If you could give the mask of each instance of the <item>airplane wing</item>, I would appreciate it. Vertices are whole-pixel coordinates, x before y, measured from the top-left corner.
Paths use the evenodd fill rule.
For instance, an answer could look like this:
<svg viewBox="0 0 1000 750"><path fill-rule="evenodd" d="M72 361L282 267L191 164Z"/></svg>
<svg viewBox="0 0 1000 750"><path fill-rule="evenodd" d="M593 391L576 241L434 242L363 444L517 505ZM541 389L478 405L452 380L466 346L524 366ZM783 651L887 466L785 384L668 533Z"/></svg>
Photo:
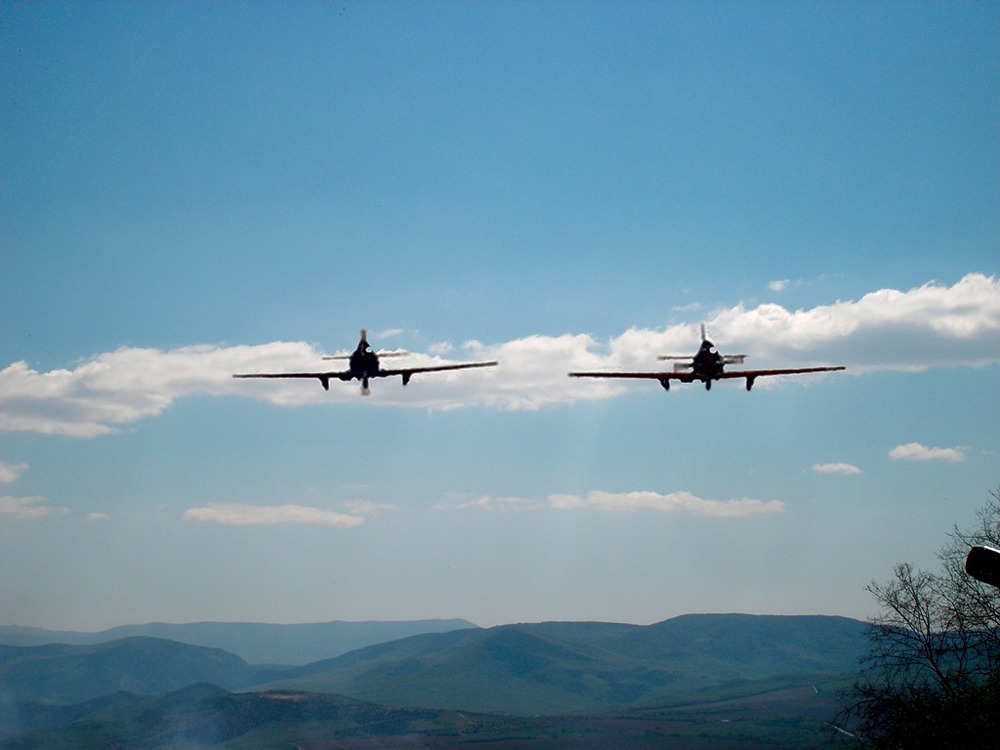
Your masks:
<svg viewBox="0 0 1000 750"><path fill-rule="evenodd" d="M690 372L676 371L652 372L624 372L597 371L593 372L574 372L568 373L570 377L616 378L635 379L676 380L686 382L691 382L694 378Z"/></svg>
<svg viewBox="0 0 1000 750"><path fill-rule="evenodd" d="M301 378L317 378L325 390L329 390L330 379L337 379L345 381L352 379L358 375L349 370L343 371L270 373L235 374L231 377L238 378L270 378L274 379ZM380 369L377 374L373 374L369 377L388 377L398 375L402 376L403 384L407 384L413 374L431 372L476 368L495 366L499 363L495 361L484 362L464 363L421 367L390 369Z"/></svg>
<svg viewBox="0 0 1000 750"><path fill-rule="evenodd" d="M633 379L648 379L657 380L665 389L669 389L669 382L673 380L685 383L690 383L697 379L693 372L677 371L647 372L604 372L572 372L568 374L572 377L612 378ZM812 373L838 371L847 369L843 366L826 366L820 367L756 370L724 371L711 379L745 379L747 390L750 390L758 377L780 375ZM710 381L705 384L710 388Z"/></svg>
<svg viewBox="0 0 1000 750"><path fill-rule="evenodd" d="M286 373L265 373L243 374L233 374L232 378L317 378L325 390L329 390L329 383L331 379L350 380L352 376L352 372L348 371L316 372Z"/></svg>
<svg viewBox="0 0 1000 750"><path fill-rule="evenodd" d="M593 372L570 372L569 377L613 378L669 380L675 380L683 382L691 382L697 378L690 372L678 371L646 372L624 372L597 371ZM764 376L837 371L847 369L843 366L833 366L829 367L816 367L781 369L724 371L712 379L753 378Z"/></svg>
<svg viewBox="0 0 1000 750"><path fill-rule="evenodd" d="M694 375L689 371L637 372L617 372L597 371L595 372L570 372L569 377L611 378L634 379L648 379L657 380L665 389L669 389L670 380L674 380L689 384L695 380Z"/></svg>
<svg viewBox="0 0 1000 750"><path fill-rule="evenodd" d="M729 379L740 378L745 379L746 387L747 392L751 390L755 381L759 377L781 375L801 374L838 371L845 370L845 366L823 366L819 367L796 368L774 369L750 370L725 371L716 376L716 379Z"/></svg>
<svg viewBox="0 0 1000 750"><path fill-rule="evenodd" d="M847 368L844 366L824 366L818 367L775 369L747 370L724 371L718 375L715 379L749 378L753 379L764 376L812 373L822 372L841 371Z"/></svg>
<svg viewBox="0 0 1000 750"><path fill-rule="evenodd" d="M398 375L402 376L403 385L408 384L412 374L476 368L492 367L497 365L498 361L487 361L483 362L461 363L453 364L418 367L390 369L380 369L378 377L388 377Z"/></svg>

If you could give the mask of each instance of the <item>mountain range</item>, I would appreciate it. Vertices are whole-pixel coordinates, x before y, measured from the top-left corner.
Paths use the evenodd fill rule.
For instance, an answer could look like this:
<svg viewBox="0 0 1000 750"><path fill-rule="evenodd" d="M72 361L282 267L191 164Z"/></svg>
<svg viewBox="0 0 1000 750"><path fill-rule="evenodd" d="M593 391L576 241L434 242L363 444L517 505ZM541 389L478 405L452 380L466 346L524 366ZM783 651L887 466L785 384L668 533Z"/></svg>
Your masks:
<svg viewBox="0 0 1000 750"><path fill-rule="evenodd" d="M292 670L260 687L336 693L394 706L418 705L460 710L525 713L561 713L599 710L664 701L730 685L789 676L833 676L855 671L865 650L865 623L846 618L818 616L802 617L731 615L686 615L647 626L607 623L558 622L511 625L421 635L368 647Z"/></svg>
<svg viewBox="0 0 1000 750"><path fill-rule="evenodd" d="M705 717L726 705L726 715L758 716L757 700L788 707L777 719L783 737L793 723L807 720L812 734L836 713L832 701L837 687L848 684L867 648L865 623L847 618L816 616L687 615L647 626L612 623L551 622L429 632L375 644L301 666L254 665L225 650L141 636L88 645L0 646L0 747L107 747L115 731L127 734L136 747L176 746L179 727L210 748L249 732L270 736L276 722L293 734L310 726L321 735L371 736L380 721L401 730L395 734L469 732L471 724L526 737L541 729L531 716L563 717L551 731L563 732L586 717L604 727L614 712L629 712L622 726L636 727L634 716L678 727L677 712L703 705ZM80 732L109 742L81 745ZM333 747L318 739L313 747Z"/></svg>
<svg viewBox="0 0 1000 750"><path fill-rule="evenodd" d="M59 631L16 626L0 626L0 644L15 646L36 646L56 643L71 644L96 644L136 636L166 639L188 644L223 649L255 664L302 665L336 656L366 646L424 633L477 627L464 619L431 619L406 621L338 621L298 624L279 624L236 622L202 622L179 624L156 622L146 624L121 626L97 632Z"/></svg>

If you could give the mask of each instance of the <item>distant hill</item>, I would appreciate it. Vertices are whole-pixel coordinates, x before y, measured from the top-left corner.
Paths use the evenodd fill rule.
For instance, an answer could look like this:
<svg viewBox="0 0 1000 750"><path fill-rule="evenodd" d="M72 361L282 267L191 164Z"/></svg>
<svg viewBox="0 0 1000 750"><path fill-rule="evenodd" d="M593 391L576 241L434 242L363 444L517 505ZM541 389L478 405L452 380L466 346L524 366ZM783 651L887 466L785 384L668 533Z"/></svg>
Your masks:
<svg viewBox="0 0 1000 750"><path fill-rule="evenodd" d="M6 700L73 704L125 691L141 695L151 695L176 690L195 683L206 682L232 689L246 686L261 679L258 670L236 656L225 651L152 638L134 637L91 646L58 644L30 647L0 646L0 695Z"/></svg>
<svg viewBox="0 0 1000 750"><path fill-rule="evenodd" d="M840 617L779 617L739 615L689 615L646 626L600 623L547 623L512 625L416 636L366 648L293 670L264 687L349 695L364 700L396 706L418 705L446 709L533 714L590 711L660 702L740 684L782 677L809 676L829 678L856 670L867 647L864 622Z"/></svg>
<svg viewBox="0 0 1000 750"><path fill-rule="evenodd" d="M332 658L359 648L423 633L434 633L477 627L464 619L432 619L409 621L335 621L319 623L291 624L204 622L181 624L155 623L122 626L94 633L49 630L14 626L0 626L0 644L15 646L36 646L56 643L73 644L96 644L136 636L159 638L195 645L226 650L253 664L304 665L318 660Z"/></svg>

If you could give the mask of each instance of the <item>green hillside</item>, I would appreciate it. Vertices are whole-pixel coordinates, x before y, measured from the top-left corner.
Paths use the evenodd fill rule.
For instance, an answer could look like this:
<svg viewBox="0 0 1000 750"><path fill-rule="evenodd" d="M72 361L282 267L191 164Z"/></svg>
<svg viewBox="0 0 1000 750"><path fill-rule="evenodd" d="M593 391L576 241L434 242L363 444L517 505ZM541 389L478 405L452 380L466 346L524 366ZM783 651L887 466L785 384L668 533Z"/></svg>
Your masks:
<svg viewBox="0 0 1000 750"><path fill-rule="evenodd" d="M163 693L201 682L213 683L227 688L243 687L259 679L259 671L236 656L223 651L157 639L136 637L92 646L54 645L31 647L0 646L0 692L7 700L58 703L76 703L123 691L143 695Z"/></svg>
<svg viewBox="0 0 1000 750"><path fill-rule="evenodd" d="M694 615L645 626L598 623L540 623L422 635L364 649L287 673L281 680L267 683L266 687L350 695L360 699L392 705L525 714L582 712L669 701L706 691L783 676L828 678L855 670L865 649L864 622L834 617L770 617L739 615Z"/></svg>

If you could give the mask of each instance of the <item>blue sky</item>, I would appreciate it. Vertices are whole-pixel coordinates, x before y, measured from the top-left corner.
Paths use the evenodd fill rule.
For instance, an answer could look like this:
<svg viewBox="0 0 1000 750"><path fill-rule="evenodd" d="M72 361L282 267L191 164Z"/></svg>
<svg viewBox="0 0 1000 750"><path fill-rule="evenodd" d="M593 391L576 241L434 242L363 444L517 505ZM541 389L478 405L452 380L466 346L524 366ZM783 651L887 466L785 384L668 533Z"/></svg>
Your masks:
<svg viewBox="0 0 1000 750"><path fill-rule="evenodd" d="M1000 482L1000 99L1000 9L989 3L12 3L0 15L0 623L89 630L146 621L467 618L481 625L557 619L647 623L690 612L868 615L866 586L904 559L929 568L953 523L967 524ZM759 381L750 394L737 382L662 390L656 383L569 380L570 369L656 369L656 355L694 353L702 323L723 352L749 353L748 367L847 364L847 373ZM231 372L323 367L320 355L352 349L363 326L376 347L411 351L407 364L499 358L497 369L377 381L366 399L355 384L232 380Z"/></svg>

